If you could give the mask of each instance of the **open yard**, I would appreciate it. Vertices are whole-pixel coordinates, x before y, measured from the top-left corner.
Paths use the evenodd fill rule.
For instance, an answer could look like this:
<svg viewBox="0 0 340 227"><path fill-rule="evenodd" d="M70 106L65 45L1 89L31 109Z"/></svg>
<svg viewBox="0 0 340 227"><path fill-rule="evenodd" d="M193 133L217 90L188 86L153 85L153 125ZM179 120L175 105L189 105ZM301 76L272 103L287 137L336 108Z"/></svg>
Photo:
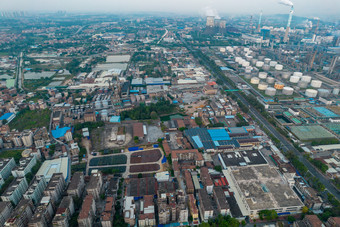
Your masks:
<svg viewBox="0 0 340 227"><path fill-rule="evenodd" d="M151 150L147 150L139 152L133 153L131 156L131 161L130 159L131 164L144 163L154 162L158 161L161 157L161 154L159 149L155 149Z"/></svg>
<svg viewBox="0 0 340 227"><path fill-rule="evenodd" d="M92 166L99 166L116 165L122 165L127 163L127 159L126 155L116 155L112 156L107 156L92 158L90 161L89 165Z"/></svg>
<svg viewBox="0 0 340 227"><path fill-rule="evenodd" d="M27 109L20 111L17 115L9 124L11 130L14 129L21 131L25 129L29 129L43 127L48 127L49 124L51 111L49 109L41 110L30 110Z"/></svg>
<svg viewBox="0 0 340 227"><path fill-rule="evenodd" d="M160 165L158 164L148 164L144 165L136 165L130 166L130 172L132 173L147 172L158 171L160 169Z"/></svg>

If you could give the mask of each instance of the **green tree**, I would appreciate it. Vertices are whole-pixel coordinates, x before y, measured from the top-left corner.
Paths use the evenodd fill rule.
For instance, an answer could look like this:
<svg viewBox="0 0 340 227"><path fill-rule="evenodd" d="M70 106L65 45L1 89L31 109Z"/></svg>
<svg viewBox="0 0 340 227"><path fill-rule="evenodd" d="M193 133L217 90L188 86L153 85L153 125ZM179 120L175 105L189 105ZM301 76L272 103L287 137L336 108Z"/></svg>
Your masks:
<svg viewBox="0 0 340 227"><path fill-rule="evenodd" d="M158 117L157 113L154 111L152 111L150 115L151 117L151 119L156 120Z"/></svg>
<svg viewBox="0 0 340 227"><path fill-rule="evenodd" d="M214 169L219 172L222 172L222 167L219 165L215 166L214 165Z"/></svg>
<svg viewBox="0 0 340 227"><path fill-rule="evenodd" d="M295 217L291 216L288 216L287 221L288 219L288 222L292 223L296 220Z"/></svg>
<svg viewBox="0 0 340 227"><path fill-rule="evenodd" d="M195 121L197 125L201 126L203 123L202 124L202 119L199 117L195 117Z"/></svg>
<svg viewBox="0 0 340 227"><path fill-rule="evenodd" d="M134 139L134 143L136 143L136 145L139 141L139 140L138 136L135 136Z"/></svg>

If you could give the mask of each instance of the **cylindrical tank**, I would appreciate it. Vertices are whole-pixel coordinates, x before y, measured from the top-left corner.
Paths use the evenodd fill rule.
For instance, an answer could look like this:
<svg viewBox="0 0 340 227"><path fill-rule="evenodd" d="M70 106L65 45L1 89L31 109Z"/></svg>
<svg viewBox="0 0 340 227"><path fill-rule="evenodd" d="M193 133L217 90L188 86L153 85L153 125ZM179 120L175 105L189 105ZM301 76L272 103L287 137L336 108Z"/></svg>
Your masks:
<svg viewBox="0 0 340 227"><path fill-rule="evenodd" d="M245 78L247 79L251 79L252 75L250 74L245 74Z"/></svg>
<svg viewBox="0 0 340 227"><path fill-rule="evenodd" d="M318 93L320 97L328 97L330 94L330 90L326 89L318 89Z"/></svg>
<svg viewBox="0 0 340 227"><path fill-rule="evenodd" d="M334 96L335 95L339 95L340 89L338 88L334 88L332 92Z"/></svg>
<svg viewBox="0 0 340 227"><path fill-rule="evenodd" d="M243 67L246 67L250 65L250 62L246 61L245 60L242 64Z"/></svg>
<svg viewBox="0 0 340 227"><path fill-rule="evenodd" d="M250 68L246 68L245 71L246 74L250 74L251 73L251 69Z"/></svg>
<svg viewBox="0 0 340 227"><path fill-rule="evenodd" d="M259 84L260 80L258 77L252 77L250 82L253 84Z"/></svg>
<svg viewBox="0 0 340 227"><path fill-rule="evenodd" d="M262 79L266 79L267 77L267 73L265 72L259 72L259 78Z"/></svg>
<svg viewBox="0 0 340 227"><path fill-rule="evenodd" d="M311 76L308 76L306 75L301 77L301 81L303 81L309 83L311 80Z"/></svg>
<svg viewBox="0 0 340 227"><path fill-rule="evenodd" d="M294 76L291 76L289 81L292 83L298 83L300 79L300 77L296 76L292 75Z"/></svg>
<svg viewBox="0 0 340 227"><path fill-rule="evenodd" d="M239 63L242 58L240 57L235 57L235 62L238 63Z"/></svg>
<svg viewBox="0 0 340 227"><path fill-rule="evenodd" d="M292 95L294 91L295 90L291 87L284 87L282 91L283 94L286 95Z"/></svg>
<svg viewBox="0 0 340 227"><path fill-rule="evenodd" d="M266 82L267 80L267 83L271 84L275 82L275 79L272 77L267 77Z"/></svg>
<svg viewBox="0 0 340 227"><path fill-rule="evenodd" d="M288 79L290 77L291 73L289 72L282 72L282 78L284 79Z"/></svg>
<svg viewBox="0 0 340 227"><path fill-rule="evenodd" d="M305 94L307 97L313 98L317 96L318 92L317 90L313 89L306 89Z"/></svg>
<svg viewBox="0 0 340 227"><path fill-rule="evenodd" d="M257 58L261 61L263 61L265 57L264 56L260 56Z"/></svg>
<svg viewBox="0 0 340 227"><path fill-rule="evenodd" d="M275 61L270 61L269 65L272 67L275 67L278 63Z"/></svg>
<svg viewBox="0 0 340 227"><path fill-rule="evenodd" d="M276 65L275 66L275 70L279 71L283 70L283 65L279 64L278 64Z"/></svg>
<svg viewBox="0 0 340 227"><path fill-rule="evenodd" d="M257 61L256 63L256 67L260 67L259 68L263 67L264 63L263 61Z"/></svg>
<svg viewBox="0 0 340 227"><path fill-rule="evenodd" d="M244 47L243 51L246 52L248 52L250 49L246 47Z"/></svg>
<svg viewBox="0 0 340 227"><path fill-rule="evenodd" d="M226 48L221 47L219 48L220 52L224 53L226 50Z"/></svg>
<svg viewBox="0 0 340 227"><path fill-rule="evenodd" d="M315 88L320 88L322 85L322 81L318 80L312 80L311 82L311 86Z"/></svg>
<svg viewBox="0 0 340 227"><path fill-rule="evenodd" d="M258 89L261 90L266 90L268 86L268 84L264 82L260 82L258 85Z"/></svg>
<svg viewBox="0 0 340 227"><path fill-rule="evenodd" d="M257 61L257 59L251 59L252 66L253 65L255 65Z"/></svg>
<svg viewBox="0 0 340 227"><path fill-rule="evenodd" d="M250 61L254 58L251 56L246 56L246 60L249 61Z"/></svg>
<svg viewBox="0 0 340 227"><path fill-rule="evenodd" d="M293 76L302 77L303 75L303 73L299 72L295 72L294 71Z"/></svg>
<svg viewBox="0 0 340 227"><path fill-rule="evenodd" d="M262 68L267 71L270 70L270 66L268 64L264 64Z"/></svg>
<svg viewBox="0 0 340 227"><path fill-rule="evenodd" d="M267 87L266 91L265 89L265 94L270 96L274 96L276 93L276 89L272 87Z"/></svg>
<svg viewBox="0 0 340 227"><path fill-rule="evenodd" d="M271 60L270 58L264 58L264 62L265 64L269 64Z"/></svg>
<svg viewBox="0 0 340 227"><path fill-rule="evenodd" d="M282 90L284 88L284 84L281 82L276 82L274 86L274 88L278 90Z"/></svg>
<svg viewBox="0 0 340 227"><path fill-rule="evenodd" d="M299 81L298 83L298 87L301 88L307 88L308 86L308 82L303 81Z"/></svg>

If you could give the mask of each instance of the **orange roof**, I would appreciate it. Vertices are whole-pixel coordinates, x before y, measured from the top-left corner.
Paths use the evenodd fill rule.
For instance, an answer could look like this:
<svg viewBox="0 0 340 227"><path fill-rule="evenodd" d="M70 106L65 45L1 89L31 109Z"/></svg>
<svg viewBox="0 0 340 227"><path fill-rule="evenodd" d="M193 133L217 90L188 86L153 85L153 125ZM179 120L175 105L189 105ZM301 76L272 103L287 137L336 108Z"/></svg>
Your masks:
<svg viewBox="0 0 340 227"><path fill-rule="evenodd" d="M318 227L322 226L322 222L321 221L317 216L318 215L306 215L305 217L311 225L313 227Z"/></svg>
<svg viewBox="0 0 340 227"><path fill-rule="evenodd" d="M143 125L143 123L133 123L133 136L142 137L144 136Z"/></svg>
<svg viewBox="0 0 340 227"><path fill-rule="evenodd" d="M212 81L207 83L207 84L211 86L216 85L216 82Z"/></svg>
<svg viewBox="0 0 340 227"><path fill-rule="evenodd" d="M82 205L82 208L78 217L78 219L83 219L88 218L89 214L90 214L91 208L93 206L91 206L94 200L93 199L93 195L87 195L85 198L85 199Z"/></svg>
<svg viewBox="0 0 340 227"><path fill-rule="evenodd" d="M200 170L200 175L201 173L200 177L202 180L205 186L209 186L213 185L213 182L209 173L209 171L207 167L202 167Z"/></svg>
<svg viewBox="0 0 340 227"><path fill-rule="evenodd" d="M194 187L191 175L189 171L187 170L183 171L185 172L185 177L186 185L188 190L194 190Z"/></svg>
<svg viewBox="0 0 340 227"><path fill-rule="evenodd" d="M198 161L202 161L203 159L203 157L201 153L196 149L191 149L189 150L173 150L171 151L171 155L172 159L178 159L177 155L179 154L186 153L195 153L195 160Z"/></svg>

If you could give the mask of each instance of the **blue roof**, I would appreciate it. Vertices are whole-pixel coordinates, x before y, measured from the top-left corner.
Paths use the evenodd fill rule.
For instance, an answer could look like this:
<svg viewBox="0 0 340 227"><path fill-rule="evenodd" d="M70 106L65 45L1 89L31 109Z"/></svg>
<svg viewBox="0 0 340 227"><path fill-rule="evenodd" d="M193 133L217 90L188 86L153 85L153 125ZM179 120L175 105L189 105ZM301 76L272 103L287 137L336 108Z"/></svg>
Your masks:
<svg viewBox="0 0 340 227"><path fill-rule="evenodd" d="M12 113L6 113L0 117L0 120L7 120L14 114Z"/></svg>
<svg viewBox="0 0 340 227"><path fill-rule="evenodd" d="M198 147L201 148L203 147L202 141L201 141L199 136L193 136L192 138Z"/></svg>
<svg viewBox="0 0 340 227"><path fill-rule="evenodd" d="M119 123L121 119L120 116L113 116L110 118L110 122L113 123Z"/></svg>
<svg viewBox="0 0 340 227"><path fill-rule="evenodd" d="M324 107L313 107L314 109L323 115L327 117L337 117L340 116L336 114L330 110Z"/></svg>
<svg viewBox="0 0 340 227"><path fill-rule="evenodd" d="M56 129L51 131L54 138L56 138L56 139L64 136L67 131L71 129L70 127L66 127L62 128L57 127Z"/></svg>
<svg viewBox="0 0 340 227"><path fill-rule="evenodd" d="M210 135L213 141L224 140L230 140L230 137L227 131L223 128L224 129L212 129L208 130L208 132Z"/></svg>

